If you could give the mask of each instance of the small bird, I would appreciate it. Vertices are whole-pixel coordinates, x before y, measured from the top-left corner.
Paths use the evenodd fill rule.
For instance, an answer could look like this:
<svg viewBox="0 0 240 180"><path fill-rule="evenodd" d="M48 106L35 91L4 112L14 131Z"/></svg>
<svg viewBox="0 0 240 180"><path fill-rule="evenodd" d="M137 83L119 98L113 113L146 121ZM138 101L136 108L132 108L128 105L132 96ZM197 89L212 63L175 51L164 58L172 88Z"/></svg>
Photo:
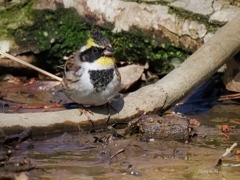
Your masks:
<svg viewBox="0 0 240 180"><path fill-rule="evenodd" d="M72 101L82 105L98 106L103 105L107 103L116 96L121 87L121 79L120 74L117 68L115 63L114 52L111 44L109 40L97 29L93 29L90 33L90 37L85 45L78 51L69 56L64 68L64 75L62 83L65 94L69 97Z"/></svg>

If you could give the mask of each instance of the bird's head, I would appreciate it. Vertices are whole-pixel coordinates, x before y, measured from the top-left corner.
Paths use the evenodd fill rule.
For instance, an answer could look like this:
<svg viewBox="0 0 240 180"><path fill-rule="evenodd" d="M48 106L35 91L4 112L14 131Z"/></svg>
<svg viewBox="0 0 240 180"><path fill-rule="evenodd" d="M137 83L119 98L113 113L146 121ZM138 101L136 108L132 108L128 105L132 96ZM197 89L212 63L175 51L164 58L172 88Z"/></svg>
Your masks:
<svg viewBox="0 0 240 180"><path fill-rule="evenodd" d="M82 62L96 63L97 64L101 66L106 66L106 67L115 65L114 64L115 60L113 56L114 52L111 44L107 37L104 36L99 30L95 29L93 29L90 34L90 38L87 41L86 45L80 49L80 58Z"/></svg>

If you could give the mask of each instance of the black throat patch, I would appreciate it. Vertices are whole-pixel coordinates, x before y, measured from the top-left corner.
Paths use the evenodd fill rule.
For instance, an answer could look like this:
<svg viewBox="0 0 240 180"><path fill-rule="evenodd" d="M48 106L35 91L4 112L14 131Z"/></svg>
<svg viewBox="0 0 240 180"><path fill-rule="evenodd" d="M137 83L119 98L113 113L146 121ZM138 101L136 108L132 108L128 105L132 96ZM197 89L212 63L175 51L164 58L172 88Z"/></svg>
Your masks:
<svg viewBox="0 0 240 180"><path fill-rule="evenodd" d="M93 84L94 88L96 91L97 92L104 90L108 84L113 78L114 73L114 69L105 69L103 70L89 70L90 79L92 84Z"/></svg>

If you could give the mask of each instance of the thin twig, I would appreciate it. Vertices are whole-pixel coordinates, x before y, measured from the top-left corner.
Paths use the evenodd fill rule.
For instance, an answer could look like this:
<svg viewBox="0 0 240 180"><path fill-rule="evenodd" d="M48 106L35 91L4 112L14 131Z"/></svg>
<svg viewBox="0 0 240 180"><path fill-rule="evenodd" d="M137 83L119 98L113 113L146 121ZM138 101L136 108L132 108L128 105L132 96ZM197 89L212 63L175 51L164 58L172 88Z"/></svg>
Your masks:
<svg viewBox="0 0 240 180"><path fill-rule="evenodd" d="M58 81L62 81L62 78L61 78L50 73L31 64L28 63L18 58L11 55L0 50L0 54L2 54L2 55L7 57L10 58L10 59L22 64L29 67L30 68L31 68L43 74L45 74L45 75L57 80Z"/></svg>
<svg viewBox="0 0 240 180"><path fill-rule="evenodd" d="M112 159L115 157L119 154L125 151L125 149L121 149L119 150L114 154L109 158Z"/></svg>
<svg viewBox="0 0 240 180"><path fill-rule="evenodd" d="M233 148L237 146L237 143L235 143L229 148L227 148L225 152L222 156L218 161L216 165L214 166L216 167L222 165L223 166L238 167L240 166L240 164L226 164L222 163L222 161L223 157L224 157L230 153L233 149Z"/></svg>
<svg viewBox="0 0 240 180"><path fill-rule="evenodd" d="M234 143L231 147L226 149L226 152L222 155L221 159L231 152L233 148L237 146L237 143Z"/></svg>

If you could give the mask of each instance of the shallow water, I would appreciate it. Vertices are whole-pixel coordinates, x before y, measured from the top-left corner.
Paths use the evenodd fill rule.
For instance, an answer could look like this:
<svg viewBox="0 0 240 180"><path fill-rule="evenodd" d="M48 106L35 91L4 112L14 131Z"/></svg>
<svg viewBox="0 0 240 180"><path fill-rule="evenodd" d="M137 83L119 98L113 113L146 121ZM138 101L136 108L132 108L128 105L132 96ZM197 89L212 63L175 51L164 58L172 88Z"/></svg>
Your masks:
<svg viewBox="0 0 240 180"><path fill-rule="evenodd" d="M112 138L111 133L107 130L95 133L79 132L72 134L65 133L55 137L33 137L33 140L28 140L28 143L24 142L19 145L13 154L11 160L19 160L26 157L35 165L45 170L35 169L25 173L31 179L140 179L237 179L240 174L240 167L235 167L221 166L214 168L217 162L225 151L226 148L230 146L235 142L240 143L239 138L240 131L239 127L240 119L239 113L240 107L237 102L230 102L213 105L209 110L198 113L187 115L190 118L195 118L201 122L201 126L197 128L198 137L193 138L189 145L182 142L157 140L145 141L140 141L136 136L125 139ZM223 164L238 164L240 160L240 155L231 154L223 158ZM227 135L229 138L222 134L219 128L222 124L227 124L231 127L230 131ZM103 142L94 142L95 137L101 138ZM239 149L239 145L233 149Z"/></svg>

